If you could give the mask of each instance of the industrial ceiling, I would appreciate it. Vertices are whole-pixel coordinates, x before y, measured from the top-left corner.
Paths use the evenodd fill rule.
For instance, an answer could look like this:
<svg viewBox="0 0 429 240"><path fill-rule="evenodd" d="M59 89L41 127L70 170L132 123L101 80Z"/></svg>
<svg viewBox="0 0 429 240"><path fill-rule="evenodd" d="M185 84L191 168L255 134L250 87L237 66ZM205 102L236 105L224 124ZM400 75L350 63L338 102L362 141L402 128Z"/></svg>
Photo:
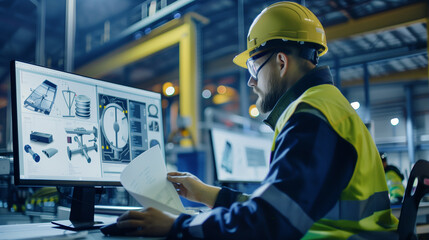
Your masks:
<svg viewBox="0 0 429 240"><path fill-rule="evenodd" d="M327 33L329 51L321 60L321 64L329 64L343 87L361 84L365 74L369 74L371 82L382 82L414 80L427 80L428 72L427 40L428 36L427 19L429 15L429 3L424 0L318 0L302 1L297 2L305 5L319 17ZM194 12L207 18L211 22L201 27L201 48L204 79L214 78L218 76L238 73L239 69L231 63L232 57L244 47L246 33L254 17L265 7L276 1L246 0L76 0L75 35L73 65L75 69L127 43L145 36L158 27L175 18L179 18L189 12ZM67 0L0 0L0 72L0 96L7 97L9 78L9 61L15 59L43 65L62 70L66 70L66 22ZM102 79L127 85L142 86L156 78L178 70L178 48L172 47L122 69L114 69Z"/></svg>

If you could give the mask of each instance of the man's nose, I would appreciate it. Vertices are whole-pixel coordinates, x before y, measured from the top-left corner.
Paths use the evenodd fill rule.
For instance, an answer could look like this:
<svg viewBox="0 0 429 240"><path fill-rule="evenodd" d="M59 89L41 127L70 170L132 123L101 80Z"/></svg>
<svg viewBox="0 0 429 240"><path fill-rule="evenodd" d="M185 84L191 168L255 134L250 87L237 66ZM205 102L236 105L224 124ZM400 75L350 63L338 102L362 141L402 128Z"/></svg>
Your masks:
<svg viewBox="0 0 429 240"><path fill-rule="evenodd" d="M247 84L250 88L251 87L256 86L257 82L253 77L250 77Z"/></svg>

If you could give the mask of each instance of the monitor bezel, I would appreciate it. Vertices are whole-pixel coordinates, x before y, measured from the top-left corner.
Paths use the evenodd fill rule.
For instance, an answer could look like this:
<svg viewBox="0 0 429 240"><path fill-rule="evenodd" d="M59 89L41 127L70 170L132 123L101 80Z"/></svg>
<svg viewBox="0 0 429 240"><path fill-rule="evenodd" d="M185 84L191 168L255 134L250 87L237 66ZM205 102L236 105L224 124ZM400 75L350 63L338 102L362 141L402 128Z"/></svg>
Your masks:
<svg viewBox="0 0 429 240"><path fill-rule="evenodd" d="M120 180L116 181L108 181L86 180L63 180L59 179L55 180L31 179L21 179L20 174L20 160L20 155L18 138L19 138L18 126L17 97L16 89L17 85L16 81L16 67L17 63L21 63L39 67L86 78L88 78L96 82L101 80L87 76L69 72L60 70L58 70L35 64L17 60L10 60L11 89L11 108L12 118L13 154L14 184L21 186L77 186L81 187L86 186L122 186ZM161 103L161 94L141 89L108 82L103 82L103 84L114 86L118 86L137 89L140 91L145 91L158 96ZM164 144L164 129L161 129L162 133L160 144ZM162 119L162 111L159 111L159 118Z"/></svg>

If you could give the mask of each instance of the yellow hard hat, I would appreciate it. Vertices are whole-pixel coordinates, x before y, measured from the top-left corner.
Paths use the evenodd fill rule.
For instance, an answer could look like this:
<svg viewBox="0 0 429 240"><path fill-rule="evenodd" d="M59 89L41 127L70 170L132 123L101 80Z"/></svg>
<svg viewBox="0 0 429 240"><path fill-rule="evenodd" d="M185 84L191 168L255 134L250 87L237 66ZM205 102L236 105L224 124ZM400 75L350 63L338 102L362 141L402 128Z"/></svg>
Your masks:
<svg viewBox="0 0 429 240"><path fill-rule="evenodd" d="M247 39L247 50L234 57L233 62L239 66L247 68L246 63L247 59L255 52L254 50L266 44L267 41L277 39L282 39L285 41L293 41L301 43L309 43L317 45L318 47L317 51L319 56L324 55L328 50L324 28L318 19L310 10L303 6L293 2L279 2L271 5L263 10L254 20L250 27Z"/></svg>

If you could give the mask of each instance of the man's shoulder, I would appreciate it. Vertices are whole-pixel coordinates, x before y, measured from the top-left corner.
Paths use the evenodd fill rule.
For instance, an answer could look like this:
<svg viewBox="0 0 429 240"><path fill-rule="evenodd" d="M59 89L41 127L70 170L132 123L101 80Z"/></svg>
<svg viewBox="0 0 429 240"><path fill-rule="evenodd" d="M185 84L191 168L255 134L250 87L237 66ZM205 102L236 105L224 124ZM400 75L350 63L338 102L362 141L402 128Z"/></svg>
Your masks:
<svg viewBox="0 0 429 240"><path fill-rule="evenodd" d="M328 123L328 121L325 115L323 115L323 113L314 107L306 103L300 103L297 107L294 113L295 114L303 113L307 113L317 117L322 120Z"/></svg>

